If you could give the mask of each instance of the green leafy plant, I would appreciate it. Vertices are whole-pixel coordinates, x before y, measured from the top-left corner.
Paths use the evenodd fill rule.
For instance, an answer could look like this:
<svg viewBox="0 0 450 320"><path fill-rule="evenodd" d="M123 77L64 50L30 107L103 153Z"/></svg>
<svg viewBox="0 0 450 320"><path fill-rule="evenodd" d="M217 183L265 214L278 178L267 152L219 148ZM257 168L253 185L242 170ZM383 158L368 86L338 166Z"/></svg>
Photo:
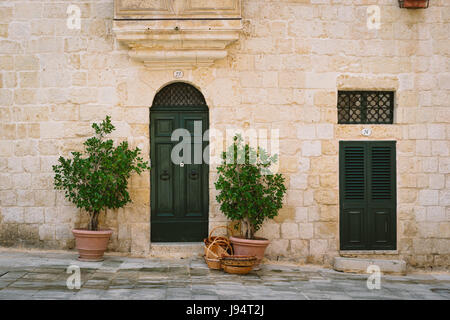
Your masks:
<svg viewBox="0 0 450 320"><path fill-rule="evenodd" d="M255 232L259 230L266 218L273 219L281 208L286 189L284 183L285 179L282 174L271 174L270 167L277 162L278 155L269 156L265 150L260 148L254 149L248 144L244 144L241 135L235 135L233 144L222 155L222 164L217 168L218 172L218 179L215 183L216 190L220 191L216 198L220 204L220 208L227 218L233 221L239 221L241 225L235 224L236 229L240 227L244 231L243 236L247 239L254 239Z"/></svg>
<svg viewBox="0 0 450 320"><path fill-rule="evenodd" d="M130 151L127 140L114 147L113 140L105 140L105 136L115 130L108 115L100 124L93 123L92 127L95 131L95 136L88 139L83 143L85 150L84 154L77 152L71 152L73 159L58 158L58 164L53 166L54 175L54 185L56 190L64 190L65 197L77 207L85 210L89 215L88 230L98 230L98 217L102 210L120 208L132 201L127 188L128 180L133 172L140 174L144 171L150 169L149 165L140 157L141 151L138 147Z"/></svg>

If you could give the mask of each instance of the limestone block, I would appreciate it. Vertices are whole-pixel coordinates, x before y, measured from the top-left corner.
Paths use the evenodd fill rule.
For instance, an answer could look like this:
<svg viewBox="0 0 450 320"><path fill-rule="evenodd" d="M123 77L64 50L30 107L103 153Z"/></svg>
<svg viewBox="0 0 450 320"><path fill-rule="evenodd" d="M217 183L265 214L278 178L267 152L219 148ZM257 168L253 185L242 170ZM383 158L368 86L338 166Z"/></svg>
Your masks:
<svg viewBox="0 0 450 320"><path fill-rule="evenodd" d="M94 131L91 123L69 122L62 123L60 122L53 122L52 124L56 127L61 131L61 135L66 138L71 138L88 137L93 135ZM48 134L47 138L56 138L54 133L50 131L46 134ZM43 138L43 128L44 122L41 126L41 135Z"/></svg>
<svg viewBox="0 0 450 320"><path fill-rule="evenodd" d="M317 138L320 139L327 139L325 140L333 139L334 135L334 125L332 124L317 124L316 127Z"/></svg>
<svg viewBox="0 0 450 320"><path fill-rule="evenodd" d="M296 255L298 255L302 257L305 257L309 255L309 241L307 240L290 240L290 248L291 254Z"/></svg>
<svg viewBox="0 0 450 320"><path fill-rule="evenodd" d="M308 189L303 192L303 205L306 206L310 206L314 204L314 190L313 190Z"/></svg>
<svg viewBox="0 0 450 320"><path fill-rule="evenodd" d="M446 126L442 124L427 124L427 126L428 138L431 139L435 140L436 139L441 140L446 139Z"/></svg>
<svg viewBox="0 0 450 320"><path fill-rule="evenodd" d="M80 105L68 104L63 104L61 105L51 106L49 115L50 119L58 121L74 121L79 120L80 109Z"/></svg>
<svg viewBox="0 0 450 320"><path fill-rule="evenodd" d="M36 190L34 191L35 201L35 205L37 206L44 207L48 207L55 206L56 202L56 192L52 190Z"/></svg>
<svg viewBox="0 0 450 320"><path fill-rule="evenodd" d="M270 240L271 239L279 239L280 237L280 224L271 222L265 222L262 226L260 230L257 231L255 235L259 237L262 237Z"/></svg>
<svg viewBox="0 0 450 320"><path fill-rule="evenodd" d="M336 238L339 232L338 229L338 223L336 222L317 222L315 223L314 224L314 234L315 238L324 239L331 239Z"/></svg>
<svg viewBox="0 0 450 320"><path fill-rule="evenodd" d="M33 188L38 189L45 189L49 190L53 189L53 185L54 173L41 173L37 174L32 174L32 182Z"/></svg>
<svg viewBox="0 0 450 320"><path fill-rule="evenodd" d="M4 207L6 208L1 208L0 212L2 217L2 222L5 223L24 223L24 208L16 207Z"/></svg>
<svg viewBox="0 0 450 320"><path fill-rule="evenodd" d="M305 87L307 88L318 89L335 89L336 87L336 83L338 74L336 73L331 72L327 73L311 73L307 72L305 75Z"/></svg>
<svg viewBox="0 0 450 320"><path fill-rule="evenodd" d="M431 141L427 140L416 140L416 154L420 156L430 156L431 154Z"/></svg>
<svg viewBox="0 0 450 320"><path fill-rule="evenodd" d="M297 239L299 236L298 228L298 224L296 223L282 223L281 226L281 237L284 239Z"/></svg>
<svg viewBox="0 0 450 320"><path fill-rule="evenodd" d="M432 141L431 143L432 155L435 156L448 156L450 155L449 148L449 142L447 141Z"/></svg>
<svg viewBox="0 0 450 320"><path fill-rule="evenodd" d="M433 174L429 175L429 187L432 189L443 189L445 186L445 175L441 174Z"/></svg>
<svg viewBox="0 0 450 320"><path fill-rule="evenodd" d="M310 242L310 254L314 256L318 255L322 255L327 253L328 247L328 241L324 239L311 239Z"/></svg>
<svg viewBox="0 0 450 320"><path fill-rule="evenodd" d="M27 223L44 223L44 209L39 207L32 207L28 208L25 208L24 213L24 222Z"/></svg>
<svg viewBox="0 0 450 320"><path fill-rule="evenodd" d="M295 209L295 217L294 221L297 222L307 222L308 220L308 208L304 207L298 207L296 208Z"/></svg>
<svg viewBox="0 0 450 320"><path fill-rule="evenodd" d="M150 246L150 225L147 223L138 223L136 224L131 224L131 250L132 254L140 255L141 254L145 254L149 252Z"/></svg>
<svg viewBox="0 0 450 320"><path fill-rule="evenodd" d="M295 175L291 175L290 178L290 188L292 189L296 189L305 190L307 187L307 181L308 175L304 174L297 174Z"/></svg>
<svg viewBox="0 0 450 320"><path fill-rule="evenodd" d="M311 161L311 173L317 174L332 173L336 172L338 168L338 161L336 157L334 156L321 156L323 157L312 158Z"/></svg>
<svg viewBox="0 0 450 320"><path fill-rule="evenodd" d="M31 173L21 173L19 174L15 174L12 176L13 184L13 188L16 189L29 189L31 186Z"/></svg>
<svg viewBox="0 0 450 320"><path fill-rule="evenodd" d="M434 157L426 157L420 159L421 166L424 173L434 173L438 171L438 158ZM443 173L440 169L439 172ZM439 159L444 159L442 158L441 158Z"/></svg>
<svg viewBox="0 0 450 320"><path fill-rule="evenodd" d="M56 140L40 140L38 146L38 150L41 155L56 155L60 152L59 151L60 142ZM77 150L73 150L71 151L75 151Z"/></svg>
<svg viewBox="0 0 450 320"><path fill-rule="evenodd" d="M18 238L27 243L30 244L36 245L39 239L38 228L39 224L19 224L18 229Z"/></svg>
<svg viewBox="0 0 450 320"><path fill-rule="evenodd" d="M316 139L316 129L314 124L303 124L299 126L298 125L297 133L297 137L298 139L307 140L311 140Z"/></svg>
<svg viewBox="0 0 450 320"><path fill-rule="evenodd" d="M14 92L14 100L15 104L20 105L27 105L34 104L36 101L36 97L37 97L35 89L16 89Z"/></svg>
<svg viewBox="0 0 450 320"><path fill-rule="evenodd" d="M53 225L39 225L39 239L42 240L55 240L56 238L55 226Z"/></svg>
<svg viewBox="0 0 450 320"><path fill-rule="evenodd" d="M412 188L417 187L417 176L414 174L400 174L398 178L399 186L401 187L408 188Z"/></svg>
<svg viewBox="0 0 450 320"><path fill-rule="evenodd" d="M278 214L274 219L274 221L278 223L282 223L286 221L294 221L295 217L295 209L291 207L284 207L279 210Z"/></svg>
<svg viewBox="0 0 450 320"><path fill-rule="evenodd" d="M443 207L435 206L431 206L426 208L426 217L427 221L436 222L446 221L446 215L445 208Z"/></svg>
<svg viewBox="0 0 450 320"><path fill-rule="evenodd" d="M338 89L345 90L352 90L366 88L372 90L393 90L398 88L399 82L397 76L361 76L341 75L337 77L337 85Z"/></svg>
<svg viewBox="0 0 450 320"><path fill-rule="evenodd" d="M73 229L72 225L68 224L59 224L55 226L55 239L58 240L72 239L73 238L72 229Z"/></svg>
<svg viewBox="0 0 450 320"><path fill-rule="evenodd" d="M446 157L448 158L439 158L439 173L450 173L450 158Z"/></svg>
<svg viewBox="0 0 450 320"><path fill-rule="evenodd" d="M2 207L15 206L17 202L17 197L15 191L11 190L6 190L8 191L0 191L0 206Z"/></svg>
<svg viewBox="0 0 450 320"><path fill-rule="evenodd" d="M401 203L412 203L416 201L418 193L418 191L414 189L403 189L403 188L398 190L398 201Z"/></svg>
<svg viewBox="0 0 450 320"><path fill-rule="evenodd" d="M338 178L337 174L333 174L329 173L331 174L321 175L320 178L320 186L324 188L337 188L338 186Z"/></svg>
<svg viewBox="0 0 450 320"><path fill-rule="evenodd" d="M419 201L420 205L425 205L423 206L432 205L438 205L439 203L439 191L435 190L420 190L419 193Z"/></svg>
<svg viewBox="0 0 450 320"><path fill-rule="evenodd" d="M444 206L449 206L450 204L450 190L440 190L439 193L439 205Z"/></svg>
<svg viewBox="0 0 450 320"><path fill-rule="evenodd" d="M312 223L300 223L298 224L299 232L299 238L302 239L312 239L314 236L314 224Z"/></svg>
<svg viewBox="0 0 450 320"><path fill-rule="evenodd" d="M319 211L320 221L335 222L339 221L338 220L339 214L339 209L337 205L328 205L324 206L321 206Z"/></svg>
<svg viewBox="0 0 450 320"><path fill-rule="evenodd" d="M39 59L37 56L33 55L17 55L13 57L15 62L14 64L16 72L17 71L39 70L40 65L39 63ZM10 60L8 64L8 65L12 65Z"/></svg>
<svg viewBox="0 0 450 320"><path fill-rule="evenodd" d="M315 156L320 156L322 151L321 142L322 141L303 141L301 145L302 155L306 157Z"/></svg>
<svg viewBox="0 0 450 320"><path fill-rule="evenodd" d="M21 140L23 141L19 141L15 142L14 147L14 154L17 156L33 156L37 155L37 143L36 141L28 140Z"/></svg>
<svg viewBox="0 0 450 320"><path fill-rule="evenodd" d="M344 272L348 272L367 273L367 270L370 265L375 265L379 267L382 273L393 274L406 275L406 262L402 260L373 259L346 258L342 257L335 257L333 266L335 270Z"/></svg>
<svg viewBox="0 0 450 320"><path fill-rule="evenodd" d="M325 190L318 190L314 192L314 199L317 203L329 205L329 204L334 205L332 204L337 204L337 193L333 190L329 190L323 189Z"/></svg>
<svg viewBox="0 0 450 320"><path fill-rule="evenodd" d="M275 256L284 256L288 254L288 252L289 240L285 239L275 239L271 241L266 250L266 255L270 257L270 256L274 257Z"/></svg>
<svg viewBox="0 0 450 320"><path fill-rule="evenodd" d="M288 205L294 207L302 206L304 205L303 198L303 192L300 190L290 190L288 189L286 196L287 201L286 199ZM293 216L292 214L291 217Z"/></svg>

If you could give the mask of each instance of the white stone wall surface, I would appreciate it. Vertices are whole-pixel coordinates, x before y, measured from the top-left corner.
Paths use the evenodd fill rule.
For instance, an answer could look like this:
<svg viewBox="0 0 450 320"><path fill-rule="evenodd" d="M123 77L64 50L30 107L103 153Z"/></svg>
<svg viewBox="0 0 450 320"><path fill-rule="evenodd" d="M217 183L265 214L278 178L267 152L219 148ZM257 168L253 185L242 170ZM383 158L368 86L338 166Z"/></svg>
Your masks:
<svg viewBox="0 0 450 320"><path fill-rule="evenodd" d="M280 171L286 175L288 190L284 207L273 221L267 221L258 234L271 240L267 253L268 257L329 265L339 253L339 230L338 141L343 140L397 140L397 251L388 256L405 259L412 267L449 267L450 260L450 0L432 0L429 8L422 10L400 9L396 0L244 0L242 11L244 29L239 40L230 45L227 57L216 61L212 66L185 70L182 80L194 85L203 93L210 109L210 127L222 130L233 127L280 130ZM117 42L113 30L113 0L28 0L0 1L0 245L65 249L75 247L71 229L86 224L86 215L65 200L62 193L54 191L52 167L60 157L82 148L82 142L92 134L91 123L110 115L117 128L112 137L118 141L127 139L132 146L139 146L148 160L149 152L149 112L155 92L174 80L173 70L151 70L128 56L129 48ZM131 177L130 186L133 203L102 216L102 224L114 230L108 250L141 254L148 254L150 246L150 183L149 173ZM337 90L395 90L395 116L393 125L337 125ZM210 226L227 223L215 200L216 172L212 166L210 177ZM70 29L67 24L69 4L79 6L81 15L80 29ZM380 29L368 29L368 8L371 4L380 7ZM371 137L361 136L361 130L368 127L372 129Z"/></svg>

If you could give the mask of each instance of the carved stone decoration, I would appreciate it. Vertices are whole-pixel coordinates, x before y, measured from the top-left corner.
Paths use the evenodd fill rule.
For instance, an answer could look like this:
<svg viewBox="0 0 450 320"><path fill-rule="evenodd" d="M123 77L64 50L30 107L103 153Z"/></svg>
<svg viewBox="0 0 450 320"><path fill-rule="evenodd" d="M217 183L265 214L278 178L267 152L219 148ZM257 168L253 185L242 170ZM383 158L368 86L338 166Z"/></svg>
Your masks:
<svg viewBox="0 0 450 320"><path fill-rule="evenodd" d="M225 18L232 18L241 19L241 0L115 0L115 19L171 19L184 18L207 19L212 18L216 19Z"/></svg>
<svg viewBox="0 0 450 320"><path fill-rule="evenodd" d="M189 68L212 65L215 60L227 57L227 46L238 39L242 29L241 14L241 0L115 0L115 17L113 30L118 41L128 46L130 57L143 62L148 67L152 69Z"/></svg>

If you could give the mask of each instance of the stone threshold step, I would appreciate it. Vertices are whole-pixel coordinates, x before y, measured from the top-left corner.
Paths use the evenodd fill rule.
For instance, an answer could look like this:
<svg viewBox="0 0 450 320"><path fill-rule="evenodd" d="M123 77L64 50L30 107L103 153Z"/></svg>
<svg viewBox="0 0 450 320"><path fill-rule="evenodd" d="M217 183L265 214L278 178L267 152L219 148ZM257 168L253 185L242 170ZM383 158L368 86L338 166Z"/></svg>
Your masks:
<svg viewBox="0 0 450 320"><path fill-rule="evenodd" d="M176 258L186 258L198 256L202 256L204 253L204 242L161 242L159 243L152 243L150 246L150 255L155 257Z"/></svg>
<svg viewBox="0 0 450 320"><path fill-rule="evenodd" d="M339 271L345 272L362 273L367 273L367 268L371 265L375 265L379 267L381 272L385 274L389 274L406 275L406 262L403 260L376 259L351 258L339 257L335 257L333 266L334 270Z"/></svg>

